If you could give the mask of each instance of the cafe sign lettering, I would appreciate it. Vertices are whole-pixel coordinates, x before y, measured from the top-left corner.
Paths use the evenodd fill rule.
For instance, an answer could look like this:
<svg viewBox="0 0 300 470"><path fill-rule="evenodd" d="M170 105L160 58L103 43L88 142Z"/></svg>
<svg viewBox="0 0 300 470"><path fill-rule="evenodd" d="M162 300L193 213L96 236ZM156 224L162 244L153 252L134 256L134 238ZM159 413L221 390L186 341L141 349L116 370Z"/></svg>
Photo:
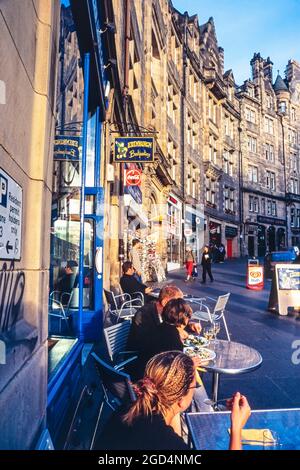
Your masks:
<svg viewBox="0 0 300 470"><path fill-rule="evenodd" d="M145 163L154 161L154 137L116 137L114 143L114 155L113 160L120 163L127 162L133 162L137 163L141 162L145 162Z"/></svg>
<svg viewBox="0 0 300 470"><path fill-rule="evenodd" d="M81 139L79 136L61 135L56 135L54 142L54 160L59 161L79 161L81 157Z"/></svg>

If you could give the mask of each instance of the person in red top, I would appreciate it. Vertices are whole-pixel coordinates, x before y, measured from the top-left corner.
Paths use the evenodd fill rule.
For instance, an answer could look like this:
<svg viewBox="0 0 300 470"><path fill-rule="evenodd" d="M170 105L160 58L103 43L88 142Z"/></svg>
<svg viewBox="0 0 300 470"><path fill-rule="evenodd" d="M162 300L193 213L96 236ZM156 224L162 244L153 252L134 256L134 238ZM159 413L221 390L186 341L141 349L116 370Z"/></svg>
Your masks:
<svg viewBox="0 0 300 470"><path fill-rule="evenodd" d="M192 276L193 267L195 263L195 258L192 249L189 247L187 247L186 254L185 262L186 266L187 277L185 281L186 282L188 282Z"/></svg>

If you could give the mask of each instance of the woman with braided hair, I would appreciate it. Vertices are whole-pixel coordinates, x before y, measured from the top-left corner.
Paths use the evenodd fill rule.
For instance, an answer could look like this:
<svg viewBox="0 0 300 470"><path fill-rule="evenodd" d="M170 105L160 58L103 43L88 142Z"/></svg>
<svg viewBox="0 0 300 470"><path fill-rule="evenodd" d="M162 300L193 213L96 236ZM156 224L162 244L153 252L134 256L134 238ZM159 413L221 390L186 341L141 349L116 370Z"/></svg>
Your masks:
<svg viewBox="0 0 300 470"><path fill-rule="evenodd" d="M119 412L113 416L103 433L98 439L94 448L100 450L185 450L189 449L181 437L180 414L188 408L192 400L196 382L195 366L191 358L179 351L169 351L157 355L150 360L147 365L144 378L133 385L136 395L136 401L125 411ZM246 399L237 393L229 404L233 410L232 415L231 438L230 449L241 449L241 431L250 414L250 408Z"/></svg>

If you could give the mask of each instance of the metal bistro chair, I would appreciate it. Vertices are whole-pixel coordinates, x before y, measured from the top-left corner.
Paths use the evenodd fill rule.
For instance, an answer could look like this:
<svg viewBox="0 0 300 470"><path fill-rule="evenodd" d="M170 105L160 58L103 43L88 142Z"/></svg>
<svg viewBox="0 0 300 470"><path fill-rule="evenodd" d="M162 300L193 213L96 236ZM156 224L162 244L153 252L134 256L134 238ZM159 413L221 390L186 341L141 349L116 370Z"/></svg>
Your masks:
<svg viewBox="0 0 300 470"><path fill-rule="evenodd" d="M103 398L100 406L94 431L90 446L90 450L93 449L102 412L105 404L112 410L114 411L123 404L133 402L137 399L133 388L131 382L129 375L112 367L99 358L96 353L91 354L95 361L95 366L100 377L101 381L101 385L103 392Z"/></svg>
<svg viewBox="0 0 300 470"><path fill-rule="evenodd" d="M208 306L202 302L207 299L203 298L199 299L195 299L200 301L198 302L196 301L194 302L200 306L200 310L193 312L192 318L201 321L209 322L213 324L214 323L222 319L226 333L228 341L230 341L230 337L225 316L225 309L230 296L230 293L223 295L219 296L214 307L213 311L211 312Z"/></svg>
<svg viewBox="0 0 300 470"><path fill-rule="evenodd" d="M124 322L118 323L104 329L104 336L107 348L108 353L112 363L115 369L120 369L130 362L137 358L137 353L134 351L126 351L127 342L131 324L131 320L125 320ZM127 355L131 356L121 362L118 362L121 357Z"/></svg>
<svg viewBox="0 0 300 470"><path fill-rule="evenodd" d="M125 319L132 318L135 314L137 308L141 308L144 304L144 300L141 297L133 299L130 294L124 293L116 295L111 291L104 289L106 299L109 305L109 311L110 315L114 317L114 323L118 323L119 319ZM144 295L141 293L135 293L138 294Z"/></svg>
<svg viewBox="0 0 300 470"><path fill-rule="evenodd" d="M60 291L52 291L49 296L49 316L55 317L59 319L59 333L61 333L62 320L63 322L64 320L69 331L70 328L69 321L70 316L69 310L73 292L69 293L65 292L61 293Z"/></svg>

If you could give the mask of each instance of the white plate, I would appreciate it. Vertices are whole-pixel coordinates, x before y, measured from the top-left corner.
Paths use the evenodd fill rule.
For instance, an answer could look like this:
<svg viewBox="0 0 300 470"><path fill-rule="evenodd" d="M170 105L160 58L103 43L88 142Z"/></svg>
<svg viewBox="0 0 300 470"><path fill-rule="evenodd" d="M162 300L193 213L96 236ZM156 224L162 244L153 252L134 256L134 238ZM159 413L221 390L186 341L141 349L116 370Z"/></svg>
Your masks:
<svg viewBox="0 0 300 470"><path fill-rule="evenodd" d="M189 347L193 347L197 346L199 348L206 347L208 344L209 343L207 339L199 335L189 335L189 336L184 342L184 346ZM198 344L197 345L197 340L200 339L202 343ZM193 342L194 340L195 342L195 343Z"/></svg>
<svg viewBox="0 0 300 470"><path fill-rule="evenodd" d="M209 349L205 348L201 348L197 349L193 347L185 347L183 351L183 352L191 357L199 357L204 361L210 361L216 358L216 353L213 351Z"/></svg>

